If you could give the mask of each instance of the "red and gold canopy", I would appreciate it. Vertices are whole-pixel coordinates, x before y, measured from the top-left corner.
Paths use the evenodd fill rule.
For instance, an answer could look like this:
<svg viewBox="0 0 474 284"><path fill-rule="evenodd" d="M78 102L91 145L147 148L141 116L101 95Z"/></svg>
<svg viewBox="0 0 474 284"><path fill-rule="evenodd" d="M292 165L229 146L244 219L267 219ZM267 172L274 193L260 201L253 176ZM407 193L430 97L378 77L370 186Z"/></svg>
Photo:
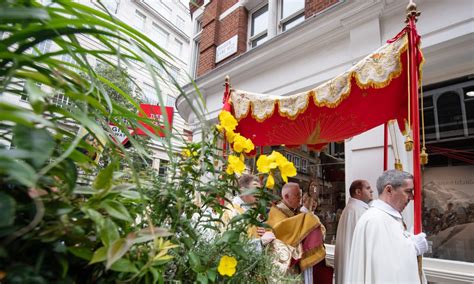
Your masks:
<svg viewBox="0 0 474 284"><path fill-rule="evenodd" d="M330 142L343 140L366 131L393 119L398 120L401 131L405 131L408 109L409 68L407 63L408 33L406 28L399 35L377 50L366 57L344 73L313 89L305 92L289 96L275 96L253 93L240 90L231 90L226 102L232 106L231 110L239 123L236 132L252 140L256 146L280 145L295 146L306 144L313 148L318 149ZM418 67L414 70L420 70L422 62L421 52L417 49L419 55L414 63Z"/></svg>

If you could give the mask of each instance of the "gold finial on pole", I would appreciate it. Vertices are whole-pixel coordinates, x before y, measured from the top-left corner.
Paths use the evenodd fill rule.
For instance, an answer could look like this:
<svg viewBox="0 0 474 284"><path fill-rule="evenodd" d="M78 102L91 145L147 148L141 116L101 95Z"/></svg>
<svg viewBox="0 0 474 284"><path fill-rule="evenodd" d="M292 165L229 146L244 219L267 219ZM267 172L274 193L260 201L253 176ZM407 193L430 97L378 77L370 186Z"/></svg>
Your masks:
<svg viewBox="0 0 474 284"><path fill-rule="evenodd" d="M418 17L421 13L417 10L417 7L413 0L410 0L408 5L406 9L406 18L405 22L408 23L408 19L411 17L413 17L416 23Z"/></svg>

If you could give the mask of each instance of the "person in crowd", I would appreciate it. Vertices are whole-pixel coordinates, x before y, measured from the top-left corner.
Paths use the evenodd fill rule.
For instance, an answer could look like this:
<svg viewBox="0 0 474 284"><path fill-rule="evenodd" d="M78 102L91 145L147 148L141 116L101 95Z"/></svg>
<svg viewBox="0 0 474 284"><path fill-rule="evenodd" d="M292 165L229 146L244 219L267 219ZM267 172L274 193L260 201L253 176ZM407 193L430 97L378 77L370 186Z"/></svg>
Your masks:
<svg viewBox="0 0 474 284"><path fill-rule="evenodd" d="M243 214L257 201L255 195L247 193L247 191L253 189L261 187L261 183L257 176L248 174L243 174L238 180L240 191L240 195L234 197L230 206L228 206L228 210L225 210L222 217L223 224L228 224L232 218L238 215ZM262 243L266 244L275 238L274 234L270 231L266 231L263 227L250 226L247 231L250 238L262 238Z"/></svg>
<svg viewBox="0 0 474 284"><path fill-rule="evenodd" d="M336 284L349 282L350 279L346 277L349 260L352 238L355 227L357 222L362 215L369 207L369 202L371 202L373 198L373 191L368 181L364 180L354 180L350 186L349 190L350 196L349 200L340 217L337 229L335 252L335 276Z"/></svg>
<svg viewBox="0 0 474 284"><path fill-rule="evenodd" d="M352 283L426 283L426 279L418 264L417 257L428 251L428 244L424 233L414 235L407 231L406 227L401 214L404 209L413 198L413 176L409 173L397 170L387 170L377 179L377 190L380 198L372 202L370 207L362 216L357 223L355 229L351 247L347 278Z"/></svg>
<svg viewBox="0 0 474 284"><path fill-rule="evenodd" d="M332 283L333 274L332 268L327 267L325 263L325 257L326 253L323 241L324 239L325 229L317 216L311 213L300 213L301 192L299 184L290 182L283 186L281 195L282 201L270 209L267 224L272 227L274 233L276 238L272 243L272 249L277 252L275 260L280 267L289 271L294 270L297 263L299 270L303 272L305 283Z"/></svg>

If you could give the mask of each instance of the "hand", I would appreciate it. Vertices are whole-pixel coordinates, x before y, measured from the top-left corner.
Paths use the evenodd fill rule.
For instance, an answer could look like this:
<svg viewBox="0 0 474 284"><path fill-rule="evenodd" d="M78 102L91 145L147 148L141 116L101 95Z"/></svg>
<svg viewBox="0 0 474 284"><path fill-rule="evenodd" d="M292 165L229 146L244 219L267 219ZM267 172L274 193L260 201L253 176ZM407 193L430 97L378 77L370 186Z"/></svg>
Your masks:
<svg viewBox="0 0 474 284"><path fill-rule="evenodd" d="M257 227L257 233L259 237L262 237L266 232L265 228L261 227Z"/></svg>
<svg viewBox="0 0 474 284"><path fill-rule="evenodd" d="M264 233L261 238L261 241L263 245L266 245L272 241L276 238L274 234L272 233L274 232L268 231Z"/></svg>
<svg viewBox="0 0 474 284"><path fill-rule="evenodd" d="M426 239L426 235L425 233L421 233L419 234L411 236L414 243L417 254L418 255L422 255L428 251L428 244Z"/></svg>

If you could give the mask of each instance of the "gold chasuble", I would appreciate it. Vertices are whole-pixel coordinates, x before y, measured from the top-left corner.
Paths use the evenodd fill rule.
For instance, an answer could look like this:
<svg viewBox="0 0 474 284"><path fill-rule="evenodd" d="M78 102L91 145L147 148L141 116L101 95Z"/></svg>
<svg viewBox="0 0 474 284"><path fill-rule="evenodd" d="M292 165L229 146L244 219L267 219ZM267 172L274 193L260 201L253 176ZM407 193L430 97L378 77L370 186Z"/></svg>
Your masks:
<svg viewBox="0 0 474 284"><path fill-rule="evenodd" d="M229 206L227 210L225 210L221 219L224 223L225 224L229 224L229 223L233 217L244 214L246 210L237 202L233 202L230 207ZM248 227L247 232L248 236L250 239L255 238L260 238L260 237L257 232L257 227L253 225L252 225Z"/></svg>
<svg viewBox="0 0 474 284"><path fill-rule="evenodd" d="M273 231L277 239L294 248L301 246L298 250L302 250L302 255L299 261L299 265L301 272L325 259L326 254L323 239L325 232L325 228L321 223L318 217L311 213L300 213L296 214L282 202L281 202L270 209L267 224L272 227Z"/></svg>

